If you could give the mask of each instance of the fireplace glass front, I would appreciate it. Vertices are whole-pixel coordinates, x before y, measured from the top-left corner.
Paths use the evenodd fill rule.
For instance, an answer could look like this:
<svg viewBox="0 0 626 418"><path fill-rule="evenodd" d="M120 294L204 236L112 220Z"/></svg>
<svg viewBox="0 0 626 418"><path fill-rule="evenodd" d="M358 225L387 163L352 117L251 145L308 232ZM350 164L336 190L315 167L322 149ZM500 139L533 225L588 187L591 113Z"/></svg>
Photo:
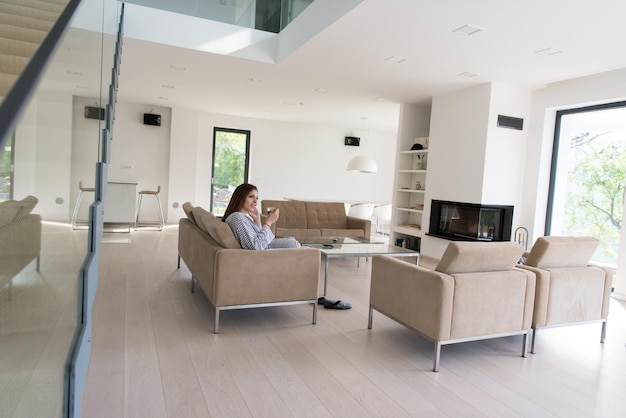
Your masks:
<svg viewBox="0 0 626 418"><path fill-rule="evenodd" d="M429 235L452 240L504 241L509 241L511 237L513 206L497 205L487 205L446 201L432 200Z"/></svg>

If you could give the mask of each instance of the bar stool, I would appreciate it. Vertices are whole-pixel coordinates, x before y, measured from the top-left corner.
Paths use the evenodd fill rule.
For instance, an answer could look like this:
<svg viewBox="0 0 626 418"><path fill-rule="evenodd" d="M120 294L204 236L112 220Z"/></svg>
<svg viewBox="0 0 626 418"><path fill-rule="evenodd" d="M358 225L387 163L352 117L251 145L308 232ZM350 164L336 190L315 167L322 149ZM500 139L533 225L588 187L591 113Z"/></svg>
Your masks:
<svg viewBox="0 0 626 418"><path fill-rule="evenodd" d="M94 192L95 194L95 188L91 188L85 187L82 186L82 181L79 181L79 193L76 201L71 220L71 224L73 229L78 229L76 225L76 220L80 206L84 191L85 192Z"/></svg>
<svg viewBox="0 0 626 418"><path fill-rule="evenodd" d="M160 184L156 190L143 190L138 192L138 199L136 220L135 225L135 229L137 229L139 223L140 207L141 209L142 197L145 195L151 195L156 197L160 221L158 229L163 230L164 220L161 203L160 198Z"/></svg>

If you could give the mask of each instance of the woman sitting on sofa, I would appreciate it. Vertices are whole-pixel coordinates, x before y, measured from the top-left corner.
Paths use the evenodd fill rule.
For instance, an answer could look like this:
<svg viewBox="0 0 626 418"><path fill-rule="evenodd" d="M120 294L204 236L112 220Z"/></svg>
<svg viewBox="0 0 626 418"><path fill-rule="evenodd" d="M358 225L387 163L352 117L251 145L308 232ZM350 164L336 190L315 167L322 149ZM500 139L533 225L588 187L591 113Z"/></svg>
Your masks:
<svg viewBox="0 0 626 418"><path fill-rule="evenodd" d="M245 183L238 186L233 193L226 210L223 219L229 226L243 249L262 250L276 248L301 248L300 243L292 237L276 238L271 230L270 226L279 219L279 210L275 209L268 213L264 226L261 223L261 216L257 208L258 200L258 189L254 185Z"/></svg>

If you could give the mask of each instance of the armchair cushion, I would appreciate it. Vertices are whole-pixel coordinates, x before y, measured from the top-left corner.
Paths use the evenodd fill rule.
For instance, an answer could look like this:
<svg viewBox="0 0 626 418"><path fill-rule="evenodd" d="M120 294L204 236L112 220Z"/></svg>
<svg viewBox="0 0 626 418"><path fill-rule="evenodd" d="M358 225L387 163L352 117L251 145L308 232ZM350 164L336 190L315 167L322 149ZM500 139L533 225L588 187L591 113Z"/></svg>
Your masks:
<svg viewBox="0 0 626 418"><path fill-rule="evenodd" d="M524 250L520 245L512 242L451 242L446 249L435 269L436 271L449 274L511 270L520 258Z"/></svg>
<svg viewBox="0 0 626 418"><path fill-rule="evenodd" d="M209 212L200 207L193 207L192 212L198 227L204 232L208 233L214 241L224 248L235 249L242 249L239 243L236 239L229 226Z"/></svg>
<svg viewBox="0 0 626 418"><path fill-rule="evenodd" d="M596 250L598 246L599 242L596 238L589 237L546 236L548 237L539 237L533 246L524 264L530 266L540 268L565 267L581 267L586 266Z"/></svg>

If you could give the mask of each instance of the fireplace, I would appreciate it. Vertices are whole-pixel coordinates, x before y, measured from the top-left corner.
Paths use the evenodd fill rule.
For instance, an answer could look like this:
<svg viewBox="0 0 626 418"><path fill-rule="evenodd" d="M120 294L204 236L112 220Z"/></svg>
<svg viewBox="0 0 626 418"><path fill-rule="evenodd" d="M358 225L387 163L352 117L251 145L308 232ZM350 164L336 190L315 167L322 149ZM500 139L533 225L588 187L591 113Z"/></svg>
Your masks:
<svg viewBox="0 0 626 418"><path fill-rule="evenodd" d="M428 235L451 240L494 241L510 241L511 237L513 206L499 205L488 205L436 200L433 200L431 205L430 224Z"/></svg>

